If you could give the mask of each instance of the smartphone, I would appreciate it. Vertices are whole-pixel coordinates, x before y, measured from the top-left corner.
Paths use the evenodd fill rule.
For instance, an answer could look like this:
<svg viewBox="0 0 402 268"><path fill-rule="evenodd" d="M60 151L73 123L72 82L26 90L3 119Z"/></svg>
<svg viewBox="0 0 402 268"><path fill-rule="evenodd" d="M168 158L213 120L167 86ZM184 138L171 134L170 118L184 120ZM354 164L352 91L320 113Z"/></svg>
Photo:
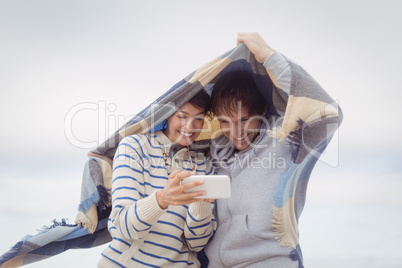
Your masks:
<svg viewBox="0 0 402 268"><path fill-rule="evenodd" d="M194 187L184 192L206 191L207 194L196 198L200 198L217 199L225 198L229 198L231 194L230 181L229 176L223 175L194 175L187 177L182 180L182 184L188 183L197 180L203 180L205 184L198 186Z"/></svg>

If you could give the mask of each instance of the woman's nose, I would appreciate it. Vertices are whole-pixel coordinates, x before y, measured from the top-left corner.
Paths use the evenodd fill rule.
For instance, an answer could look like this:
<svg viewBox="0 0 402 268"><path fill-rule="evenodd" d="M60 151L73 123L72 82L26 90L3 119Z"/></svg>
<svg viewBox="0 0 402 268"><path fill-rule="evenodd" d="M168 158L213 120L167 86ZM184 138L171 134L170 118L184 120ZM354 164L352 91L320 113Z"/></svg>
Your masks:
<svg viewBox="0 0 402 268"><path fill-rule="evenodd" d="M191 119L187 121L185 125L186 129L191 130L195 129L194 128L194 120L191 120Z"/></svg>

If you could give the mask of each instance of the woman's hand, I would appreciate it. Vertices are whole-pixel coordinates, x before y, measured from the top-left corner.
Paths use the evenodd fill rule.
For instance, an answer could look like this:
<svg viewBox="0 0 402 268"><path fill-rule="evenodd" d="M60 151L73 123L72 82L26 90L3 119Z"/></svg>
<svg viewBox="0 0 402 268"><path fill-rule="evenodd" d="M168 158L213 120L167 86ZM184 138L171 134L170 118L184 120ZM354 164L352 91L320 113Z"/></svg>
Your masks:
<svg viewBox="0 0 402 268"><path fill-rule="evenodd" d="M170 205L174 205L178 206L192 203L201 201L200 199L195 197L201 196L206 194L206 191L201 191L190 193L183 192L189 189L203 184L203 180L199 180L181 185L181 181L185 178L190 176L194 174L189 171L181 172L177 170L169 176L167 185L161 190L156 193L156 198L159 205L162 209L166 209Z"/></svg>
<svg viewBox="0 0 402 268"><path fill-rule="evenodd" d="M242 43L244 43L247 47L253 54L258 62L262 63L275 52L262 38L259 34L255 32L250 33L246 33L240 32L242 33L238 33L237 40L237 44Z"/></svg>
<svg viewBox="0 0 402 268"><path fill-rule="evenodd" d="M201 201L209 203L213 203L216 199L198 199Z"/></svg>

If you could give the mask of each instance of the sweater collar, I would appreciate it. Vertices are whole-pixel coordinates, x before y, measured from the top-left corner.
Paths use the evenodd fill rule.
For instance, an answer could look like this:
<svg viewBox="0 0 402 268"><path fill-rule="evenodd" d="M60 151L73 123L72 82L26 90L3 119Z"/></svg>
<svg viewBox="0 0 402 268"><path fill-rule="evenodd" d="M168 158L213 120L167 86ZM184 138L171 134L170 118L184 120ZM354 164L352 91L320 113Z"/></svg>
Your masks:
<svg viewBox="0 0 402 268"><path fill-rule="evenodd" d="M187 149L192 148L192 145L188 146L182 146L178 144L176 144L169 140L169 138L160 130L154 132L154 138L159 144L163 152L164 153L165 153L171 157L179 151L184 148Z"/></svg>

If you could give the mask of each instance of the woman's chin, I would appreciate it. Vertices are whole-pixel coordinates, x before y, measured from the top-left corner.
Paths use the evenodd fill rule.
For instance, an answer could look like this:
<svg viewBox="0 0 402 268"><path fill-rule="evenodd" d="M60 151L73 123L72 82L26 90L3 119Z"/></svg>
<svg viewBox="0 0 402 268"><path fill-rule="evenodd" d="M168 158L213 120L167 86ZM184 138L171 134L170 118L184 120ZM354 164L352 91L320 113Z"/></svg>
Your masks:
<svg viewBox="0 0 402 268"><path fill-rule="evenodd" d="M190 136L188 136L180 135L177 143L178 144L182 146L188 146L194 142L199 135L195 133Z"/></svg>

